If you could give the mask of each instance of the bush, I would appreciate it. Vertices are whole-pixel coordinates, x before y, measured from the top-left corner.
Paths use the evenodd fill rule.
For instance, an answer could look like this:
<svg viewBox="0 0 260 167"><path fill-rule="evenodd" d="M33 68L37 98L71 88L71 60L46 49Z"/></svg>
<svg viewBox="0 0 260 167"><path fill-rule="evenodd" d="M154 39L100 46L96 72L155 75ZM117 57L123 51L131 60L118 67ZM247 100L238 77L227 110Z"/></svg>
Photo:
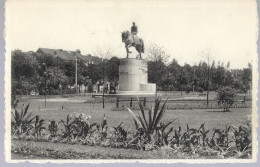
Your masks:
<svg viewBox="0 0 260 167"><path fill-rule="evenodd" d="M196 91L200 93L203 93L204 89L201 87L197 87Z"/></svg>
<svg viewBox="0 0 260 167"><path fill-rule="evenodd" d="M93 84L89 84L88 87L87 91L88 93L92 93L93 91Z"/></svg>
<svg viewBox="0 0 260 167"><path fill-rule="evenodd" d="M188 94L192 91L192 87L189 85L187 85L185 91L186 94Z"/></svg>
<svg viewBox="0 0 260 167"><path fill-rule="evenodd" d="M225 87L219 88L217 92L218 92L217 96L219 103L222 103L224 108L224 112L229 111L229 109L232 105L233 104L235 97L236 99L237 94L236 90L233 89L227 86Z"/></svg>

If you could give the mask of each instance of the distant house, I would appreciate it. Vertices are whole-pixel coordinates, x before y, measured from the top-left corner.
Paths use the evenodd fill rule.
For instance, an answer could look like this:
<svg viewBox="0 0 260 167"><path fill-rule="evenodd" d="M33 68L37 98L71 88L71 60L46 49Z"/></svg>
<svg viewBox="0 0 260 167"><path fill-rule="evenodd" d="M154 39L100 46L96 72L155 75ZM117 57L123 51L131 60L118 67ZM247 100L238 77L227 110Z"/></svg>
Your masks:
<svg viewBox="0 0 260 167"><path fill-rule="evenodd" d="M35 96L35 95L39 95L39 94L38 90L32 90L30 93L30 95Z"/></svg>
<svg viewBox="0 0 260 167"><path fill-rule="evenodd" d="M78 88L81 93L87 92L88 91L88 87L84 85L78 85Z"/></svg>
<svg viewBox="0 0 260 167"><path fill-rule="evenodd" d="M54 49L44 48L40 48L35 52L39 54L43 54L52 55L54 57L59 57L63 59L70 60L75 60L75 56L76 57L83 61L86 65L93 64L97 64L102 62L102 59L98 57L94 56L89 55L91 54L83 55L82 55L80 50L73 51L69 51L61 49Z"/></svg>
<svg viewBox="0 0 260 167"><path fill-rule="evenodd" d="M94 85L93 83L93 93L103 93L104 90L106 94L107 93L110 92L111 84L109 81L105 81L105 85L104 86L101 82L97 81Z"/></svg>
<svg viewBox="0 0 260 167"><path fill-rule="evenodd" d="M99 89L98 84L99 86L99 83L95 83L94 85L93 83L93 91L94 93L98 93Z"/></svg>

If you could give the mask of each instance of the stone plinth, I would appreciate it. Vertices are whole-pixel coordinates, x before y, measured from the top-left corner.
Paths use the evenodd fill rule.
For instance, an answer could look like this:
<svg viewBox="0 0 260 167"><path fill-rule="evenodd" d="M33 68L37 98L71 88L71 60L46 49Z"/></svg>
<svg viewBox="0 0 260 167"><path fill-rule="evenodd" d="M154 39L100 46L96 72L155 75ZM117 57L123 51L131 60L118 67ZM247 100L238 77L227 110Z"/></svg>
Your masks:
<svg viewBox="0 0 260 167"><path fill-rule="evenodd" d="M140 90L146 92L155 92L156 88L156 84L146 83L141 83L140 86Z"/></svg>
<svg viewBox="0 0 260 167"><path fill-rule="evenodd" d="M121 59L119 69L119 92L117 93L128 92L144 92L155 93L156 89L156 84L148 84L147 66L147 62L146 64L145 60L133 58L127 58L125 59Z"/></svg>

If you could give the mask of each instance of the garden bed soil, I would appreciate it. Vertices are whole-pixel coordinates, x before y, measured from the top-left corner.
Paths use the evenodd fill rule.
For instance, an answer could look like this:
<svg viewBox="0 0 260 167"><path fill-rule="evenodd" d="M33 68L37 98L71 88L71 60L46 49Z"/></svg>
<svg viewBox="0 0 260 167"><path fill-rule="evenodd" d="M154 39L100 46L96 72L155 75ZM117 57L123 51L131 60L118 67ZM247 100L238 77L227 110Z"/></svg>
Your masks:
<svg viewBox="0 0 260 167"><path fill-rule="evenodd" d="M198 155L184 155L183 153L179 153L175 150L167 147L163 147L156 150L150 151L136 150L132 149L114 148L94 146L88 146L76 144L72 145L72 144L57 143L47 142L41 142L18 140L12 140L12 151L11 156L12 160L25 159L68 159L176 159L197 158L210 159L214 158L215 159L219 157L214 156L198 157Z"/></svg>

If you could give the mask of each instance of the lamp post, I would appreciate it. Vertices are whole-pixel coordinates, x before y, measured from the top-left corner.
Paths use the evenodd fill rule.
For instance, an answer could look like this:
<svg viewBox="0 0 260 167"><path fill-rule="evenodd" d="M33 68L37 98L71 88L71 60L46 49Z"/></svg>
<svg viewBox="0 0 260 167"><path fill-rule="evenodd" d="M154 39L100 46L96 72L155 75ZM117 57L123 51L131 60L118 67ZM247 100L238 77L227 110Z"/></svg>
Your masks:
<svg viewBox="0 0 260 167"><path fill-rule="evenodd" d="M76 61L75 74L75 83L76 93L76 95L78 91L77 86L77 60L78 60L76 55Z"/></svg>
<svg viewBox="0 0 260 167"><path fill-rule="evenodd" d="M45 85L45 109L46 107L46 96L47 82L47 77L48 75L46 71L47 68L45 63L43 63L44 71Z"/></svg>
<svg viewBox="0 0 260 167"><path fill-rule="evenodd" d="M210 69L209 60L209 56L208 59L208 66L207 79L207 108L209 105L209 81Z"/></svg>
<svg viewBox="0 0 260 167"><path fill-rule="evenodd" d="M105 76L105 67L103 58L102 57L103 70L103 110L105 106L104 103L104 90L105 86L104 88L105 82L104 84Z"/></svg>
<svg viewBox="0 0 260 167"><path fill-rule="evenodd" d="M210 58L210 49L207 49L204 53L203 51L201 57L207 60L207 108L209 105L209 85L210 75L209 77L210 73L210 64L209 66Z"/></svg>

